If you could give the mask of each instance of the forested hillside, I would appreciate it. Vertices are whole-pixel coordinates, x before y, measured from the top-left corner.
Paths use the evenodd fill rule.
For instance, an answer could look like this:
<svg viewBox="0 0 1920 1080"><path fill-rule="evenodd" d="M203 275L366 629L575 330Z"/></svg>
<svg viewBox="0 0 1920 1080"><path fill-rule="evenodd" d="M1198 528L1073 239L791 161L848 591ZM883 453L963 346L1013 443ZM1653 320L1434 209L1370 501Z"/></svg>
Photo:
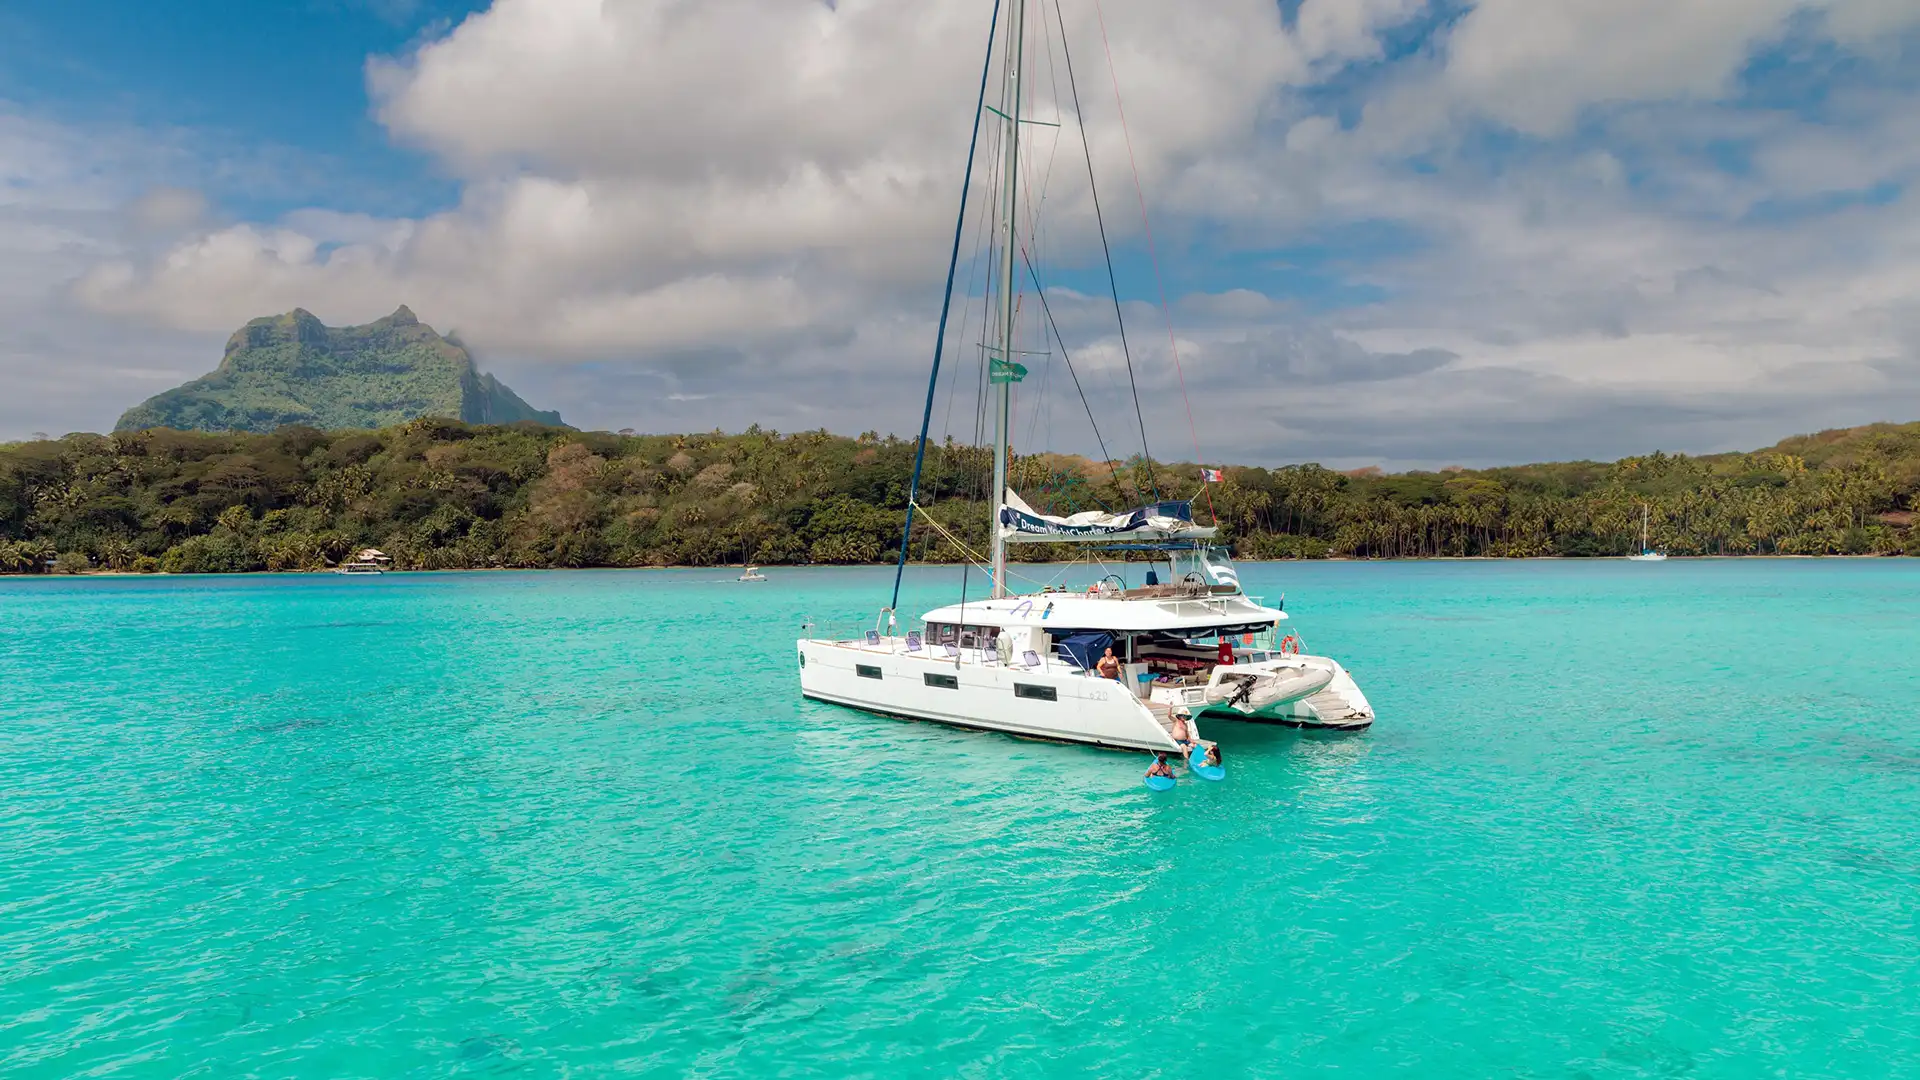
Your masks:
<svg viewBox="0 0 1920 1080"><path fill-rule="evenodd" d="M607 434L533 425L477 426L431 417L379 430L332 431L289 426L267 434L136 431L0 445L0 572L96 568L195 572L318 569L367 544L381 547L403 568L606 566L872 562L897 556L913 444L871 434L855 439L820 432L663 435ZM1912 528L1920 479L1920 424L1874 426L1792 439L1765 451L1704 457L1657 454L1609 463L1584 462L1410 474L1338 473L1315 465L1226 469L1226 481L1203 490L1196 466L1041 455L1016 459L1015 485L1036 507L1060 512L1131 505L1155 496L1195 497L1197 519L1214 514L1241 557L1609 556L1636 548L1642 503L1651 507L1654 544L1676 554L1920 554L1920 529ZM931 449L913 558L956 561L962 553L935 523L977 550L985 548L987 451L949 444ZM1060 552L1022 545L1021 557L1053 558Z"/></svg>

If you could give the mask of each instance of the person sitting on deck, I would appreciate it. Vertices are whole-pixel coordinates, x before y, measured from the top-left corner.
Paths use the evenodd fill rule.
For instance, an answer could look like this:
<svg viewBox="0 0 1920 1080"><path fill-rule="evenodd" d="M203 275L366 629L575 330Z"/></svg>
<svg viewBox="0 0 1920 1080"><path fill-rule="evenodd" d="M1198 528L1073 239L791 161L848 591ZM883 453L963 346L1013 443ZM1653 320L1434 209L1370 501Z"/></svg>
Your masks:
<svg viewBox="0 0 1920 1080"><path fill-rule="evenodd" d="M1102 656L1097 662L1097 671L1100 677L1117 681L1121 681L1121 664L1109 645Z"/></svg>
<svg viewBox="0 0 1920 1080"><path fill-rule="evenodd" d="M1170 734L1175 743L1189 753L1195 740L1189 720L1191 714L1184 708L1175 708L1171 714L1171 725Z"/></svg>
<svg viewBox="0 0 1920 1080"><path fill-rule="evenodd" d="M1174 773L1164 753L1156 753L1154 762L1150 767L1146 775L1151 776L1173 777Z"/></svg>

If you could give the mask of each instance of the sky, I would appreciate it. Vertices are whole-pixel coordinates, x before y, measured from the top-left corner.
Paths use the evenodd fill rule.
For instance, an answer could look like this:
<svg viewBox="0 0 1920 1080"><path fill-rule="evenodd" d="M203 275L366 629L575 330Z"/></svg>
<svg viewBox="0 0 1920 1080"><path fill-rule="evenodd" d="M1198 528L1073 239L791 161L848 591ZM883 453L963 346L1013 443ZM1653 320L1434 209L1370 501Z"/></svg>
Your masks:
<svg viewBox="0 0 1920 1080"><path fill-rule="evenodd" d="M1920 415L1920 3L1885 0L1030 0L1023 227L1054 320L1110 453L1217 462L1408 468L1753 448L1802 431ZM533 403L581 427L662 431L762 428L912 433L922 412L992 0L291 0L282 3L17 0L0 8L0 440L111 427L125 407L215 367L228 334L249 319L302 306L333 326L371 321L404 303ZM1098 445L1029 287L1020 309L1029 376L1015 394L1015 449L1089 452ZM971 438L981 333L983 182L970 205L933 435ZM1090 158L1125 321L1122 350L1088 180Z"/></svg>

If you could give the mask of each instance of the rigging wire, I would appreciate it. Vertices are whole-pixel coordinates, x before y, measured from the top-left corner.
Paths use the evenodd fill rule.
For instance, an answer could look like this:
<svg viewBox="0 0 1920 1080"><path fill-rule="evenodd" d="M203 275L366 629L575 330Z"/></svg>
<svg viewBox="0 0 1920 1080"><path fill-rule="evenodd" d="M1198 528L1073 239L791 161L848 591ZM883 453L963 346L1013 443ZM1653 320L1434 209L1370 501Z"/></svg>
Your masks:
<svg viewBox="0 0 1920 1080"><path fill-rule="evenodd" d="M1099 431L1093 412L1072 364L1066 344L1051 313L1044 291L1031 260L1026 258L1026 253L1023 248L1022 255L1031 276L1045 316L1059 346L1068 371L1072 375L1075 388L1086 410L1089 421L1103 456L1118 490L1119 479L1111 457L1105 445L1103 437ZM1103 509L1110 509L1096 497L1095 501L1101 503Z"/></svg>
<svg viewBox="0 0 1920 1080"><path fill-rule="evenodd" d="M951 437L953 407L958 395L955 391L960 364L953 364L947 391L947 405L943 421L943 436L940 449L939 467L940 475L945 476L949 465L947 444ZM971 297L981 269L980 253L985 233L985 223L991 215L984 212L975 216L973 251L970 259L968 285L964 296ZM966 341L971 314L971 303L962 304L962 321L954 337L955 343ZM934 495L937 501L937 479Z"/></svg>
<svg viewBox="0 0 1920 1080"><path fill-rule="evenodd" d="M1193 443L1196 465L1201 465L1198 440L1189 397L1184 382L1184 374L1163 279L1158 264L1156 251L1137 165L1126 120L1100 0L1093 0L1108 64L1116 104L1126 144L1152 267L1168 332L1169 339ZM1217 515L1214 510L1210 485L1203 485L1210 515L1217 525Z"/></svg>
<svg viewBox="0 0 1920 1080"><path fill-rule="evenodd" d="M970 285L978 276L982 263L980 258L983 245L986 251L985 275L979 296L982 312L981 325L983 333L991 321L990 305L996 278L992 256L993 243L988 235L992 223L996 221L999 193L994 185L983 185L981 214L976 218L975 264L970 275ZM967 499L973 499L985 482L974 465L975 454L963 452L963 469L954 490ZM988 176L997 171L1004 146L1001 129L997 125L989 131ZM973 432L967 444L967 451L978 450L983 417L981 393L977 385L973 413ZM955 363L953 376L949 380L946 432L950 433L952 408L959 397L958 380L963 365ZM963 324L971 318L970 304L963 318ZM963 332L956 340L956 345L963 343L967 335Z"/></svg>
<svg viewBox="0 0 1920 1080"><path fill-rule="evenodd" d="M974 374L973 430L968 445L977 450L985 440L988 365L987 346L983 341L976 345L976 366ZM986 245L988 256L984 287L981 299L982 314L981 331L983 336L994 323L993 300L999 286L998 261L993 255L998 243L991 233ZM981 499L990 483L975 454L970 456L971 467L966 477L966 499ZM1004 129L996 124L989 134L993 151L988 176L1003 168L1008 150ZM996 185L989 185L986 200L987 225L996 235L1001 193Z"/></svg>
<svg viewBox="0 0 1920 1080"><path fill-rule="evenodd" d="M943 525L924 508L920 508L920 515L924 522L940 535L949 541L962 556L964 565L976 567L984 571L989 570L987 558L968 545L964 539ZM1008 576L1045 587L1055 585L1081 559L1077 558L1067 564L1051 578L1044 581L1009 569Z"/></svg>
<svg viewBox="0 0 1920 1080"><path fill-rule="evenodd" d="M1081 133L1089 180L1089 186L1107 270L1121 344L1140 433L1147 477L1155 498L1159 499L1159 491L1153 470L1150 450L1127 338L1110 247L1097 193L1089 140L1080 101L1059 0L1055 0L1055 11L1061 33L1062 50L1075 109L1076 121ZM1102 22L1103 42L1105 32Z"/></svg>
<svg viewBox="0 0 1920 1080"><path fill-rule="evenodd" d="M1021 179L1027 195L1025 206L1029 239L1021 249L1022 258L1030 261L1040 258L1043 251L1044 204L1049 199L1051 176L1058 157L1063 115L1059 109L1058 72L1052 52L1052 27L1042 18L1038 23L1044 46L1038 53L1044 54L1052 92L1050 100L1055 109L1055 121L1050 124L1053 129L1037 196L1034 191L1030 172ZM1022 445L1037 446L1035 435L1043 419L1051 431L1051 352L1048 350L1036 394L1029 406L1027 438ZM1040 55L1029 54L1031 70L1023 86L1036 87ZM1041 135L1034 133L1029 138L1031 158L1038 160L1037 145ZM1015 405L1019 403L1021 395L1015 395Z"/></svg>
<svg viewBox="0 0 1920 1080"><path fill-rule="evenodd" d="M986 59L983 65L979 96L970 139L967 164L947 276L932 368L920 435L916 446L915 465L908 495L908 504L890 609L897 609L899 593L910 546L913 517L935 395L938 387L939 368L944 348L947 319L951 308L953 282L964 231L965 210L968 198L980 123L998 23L1000 0L996 0L990 25Z"/></svg>

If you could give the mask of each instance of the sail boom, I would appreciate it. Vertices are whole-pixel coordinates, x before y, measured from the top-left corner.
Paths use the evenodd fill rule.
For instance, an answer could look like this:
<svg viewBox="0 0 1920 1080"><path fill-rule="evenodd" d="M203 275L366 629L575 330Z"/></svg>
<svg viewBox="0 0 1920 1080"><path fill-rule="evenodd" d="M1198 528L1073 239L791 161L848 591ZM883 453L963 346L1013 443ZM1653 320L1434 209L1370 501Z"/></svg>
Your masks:
<svg viewBox="0 0 1920 1080"><path fill-rule="evenodd" d="M1066 516L1044 515L1034 510L1009 489L999 510L996 537L1003 543L1109 543L1137 541L1207 541L1217 536L1217 527L1195 525L1189 502L1165 501L1118 512L1092 511Z"/></svg>

